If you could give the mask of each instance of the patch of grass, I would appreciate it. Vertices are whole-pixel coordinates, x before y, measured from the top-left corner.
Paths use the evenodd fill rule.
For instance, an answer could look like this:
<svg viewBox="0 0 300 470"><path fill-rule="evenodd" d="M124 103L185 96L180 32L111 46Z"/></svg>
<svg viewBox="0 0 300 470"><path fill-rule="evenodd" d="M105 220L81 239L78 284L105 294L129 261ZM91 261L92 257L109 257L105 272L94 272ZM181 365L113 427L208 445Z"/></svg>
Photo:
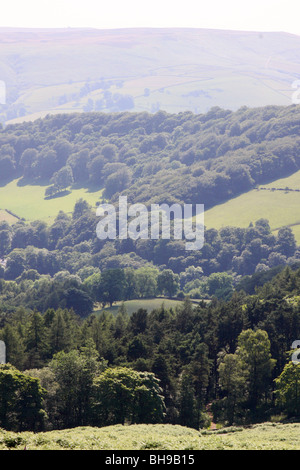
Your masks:
<svg viewBox="0 0 300 470"><path fill-rule="evenodd" d="M157 449L161 447L161 443L156 441L151 441L151 440L146 442L141 445L140 450L146 450Z"/></svg>
<svg viewBox="0 0 300 470"><path fill-rule="evenodd" d="M16 217L9 213L5 210L0 209L0 222L3 221L5 221L9 223L10 224L14 224L18 219Z"/></svg>
<svg viewBox="0 0 300 470"><path fill-rule="evenodd" d="M25 444L25 440L21 437L17 435L13 435L9 436L3 438L2 442L8 449L16 448L20 446Z"/></svg>
<svg viewBox="0 0 300 470"><path fill-rule="evenodd" d="M290 226L298 243L300 243L300 214L299 210L300 204L300 192L289 192L274 190L273 192L270 188L283 188L300 189L300 170L292 175L286 178L279 179L262 187L270 189L268 190L259 190L255 189L214 207L205 212L205 224L207 228L214 228L219 229L226 226L247 227L250 223L262 218L268 219L270 224L271 230L275 233L280 228L284 226Z"/></svg>
<svg viewBox="0 0 300 470"><path fill-rule="evenodd" d="M16 215L29 221L36 220L42 220L48 223L52 222L60 210L70 214L73 210L75 204L81 197L93 207L95 207L96 203L102 195L103 190L91 191L86 188L76 189L68 188L71 190L64 196L51 199L45 199L44 194L47 186L43 185L21 185L19 180L14 180L0 188L0 198L2 209L8 209Z"/></svg>
<svg viewBox="0 0 300 470"><path fill-rule="evenodd" d="M141 308L147 310L150 312L155 309L157 309L164 305L164 307L168 309L172 307L175 308L181 305L182 301L180 300L164 298L160 297L160 298L141 299L129 300L124 302L125 306L129 315ZM105 311L109 311L114 314L116 314L121 305L121 302L116 302L111 308L110 306L103 308L104 309L99 308L94 311L95 314Z"/></svg>

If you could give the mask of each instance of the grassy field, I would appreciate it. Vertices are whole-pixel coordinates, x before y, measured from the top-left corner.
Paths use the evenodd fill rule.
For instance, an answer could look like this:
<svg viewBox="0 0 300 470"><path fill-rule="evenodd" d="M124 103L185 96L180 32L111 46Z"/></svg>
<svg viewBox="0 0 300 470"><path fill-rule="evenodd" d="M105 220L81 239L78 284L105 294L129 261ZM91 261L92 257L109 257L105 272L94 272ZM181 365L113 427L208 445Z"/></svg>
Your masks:
<svg viewBox="0 0 300 470"><path fill-rule="evenodd" d="M144 450L271 450L300 450L299 436L300 432L300 424L281 424L266 423L244 428L235 427L219 429L218 431L200 431L176 425L134 425L126 426L118 425L101 428L91 427L82 427L71 429L38 433L27 432L17 433L0 430L0 450L14 449L19 450Z"/></svg>
<svg viewBox="0 0 300 470"><path fill-rule="evenodd" d="M300 192L272 190L278 188L300 189L300 170L289 177L280 179L263 186L265 190L255 189L205 211L205 227L219 229L225 226L231 226L246 227L260 218L268 218L272 232L276 233L280 227L287 226L291 227L299 244L300 242ZM67 213L71 213L77 200L83 198L94 207L97 201L101 198L103 190L97 190L93 191L86 188L78 189L72 189L68 194L64 196L46 200L44 194L46 186L42 185L21 185L19 180L15 180L4 186L0 187L0 220L7 220L10 224L17 220L4 210L7 209L19 217L29 221L39 219L51 223L59 211L63 210Z"/></svg>
<svg viewBox="0 0 300 470"><path fill-rule="evenodd" d="M8 209L14 214L28 221L37 220L42 220L51 223L61 209L68 214L73 211L76 201L82 198L88 202L91 206L95 207L96 202L102 195L103 190L91 191L85 188L79 189L73 189L65 196L46 200L44 197L46 186L42 185L28 185L24 186L20 185L20 180L15 180L0 188L0 209L3 209L0 213L0 220L4 209Z"/></svg>
<svg viewBox="0 0 300 470"><path fill-rule="evenodd" d="M181 305L182 301L173 299L161 298L152 298L150 299L139 299L129 300L124 302L128 314L135 312L140 308L146 309L149 313L150 312L155 309L159 309L163 304L165 308L171 308L171 307L175 308ZM95 314L105 311L115 314L117 313L121 305L121 302L117 302L111 307L106 307L103 309L100 308L94 311ZM195 300L195 304L197 303Z"/></svg>
<svg viewBox="0 0 300 470"><path fill-rule="evenodd" d="M272 190L272 188L281 188L300 189L300 170L289 177L280 179L262 186L268 190L255 189L230 200L223 204L218 205L205 212L205 224L207 228L214 228L219 229L224 226L230 226L247 227L250 223L262 218L268 219L270 224L271 230L275 233L280 227L287 226L291 227L295 235L297 242L300 243L300 192Z"/></svg>
<svg viewBox="0 0 300 470"><path fill-rule="evenodd" d="M5 221L9 223L9 224L13 224L13 223L17 222L18 218L9 213L5 210L0 209L0 222L3 221Z"/></svg>

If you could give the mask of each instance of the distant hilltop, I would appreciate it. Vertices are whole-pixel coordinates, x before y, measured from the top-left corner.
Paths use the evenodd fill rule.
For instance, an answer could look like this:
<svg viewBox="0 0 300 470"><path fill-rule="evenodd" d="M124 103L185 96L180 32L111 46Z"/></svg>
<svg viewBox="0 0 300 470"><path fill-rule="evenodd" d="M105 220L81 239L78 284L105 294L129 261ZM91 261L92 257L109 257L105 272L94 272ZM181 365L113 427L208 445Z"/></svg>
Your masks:
<svg viewBox="0 0 300 470"><path fill-rule="evenodd" d="M235 110L242 106L254 107L268 105L292 105L293 85L299 78L300 62L300 36L281 32L267 33L186 28L147 28L106 30L69 28L65 29L28 29L0 28L0 80L6 87L6 103L0 105L0 120L4 123L31 120L50 114L91 111L111 112L118 111L148 112L153 113L159 110L175 113L189 111L202 114L215 106Z"/></svg>

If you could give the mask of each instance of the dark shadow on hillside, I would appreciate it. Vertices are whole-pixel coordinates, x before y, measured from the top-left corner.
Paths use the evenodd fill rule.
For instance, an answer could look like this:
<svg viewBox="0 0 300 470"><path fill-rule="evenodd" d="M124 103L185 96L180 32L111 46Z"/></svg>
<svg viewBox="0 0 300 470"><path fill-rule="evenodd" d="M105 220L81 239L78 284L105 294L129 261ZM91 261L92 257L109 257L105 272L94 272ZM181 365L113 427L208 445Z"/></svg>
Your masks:
<svg viewBox="0 0 300 470"><path fill-rule="evenodd" d="M43 179L39 179L31 177L26 177L24 176L20 178L17 184L17 186L21 187L30 185L31 186L49 186L49 180Z"/></svg>
<svg viewBox="0 0 300 470"><path fill-rule="evenodd" d="M15 177L8 177L4 178L0 177L0 187L4 187L15 179Z"/></svg>
<svg viewBox="0 0 300 470"><path fill-rule="evenodd" d="M224 204L229 201L237 198L242 195L254 190L263 190L266 188L261 188L262 185L270 184L280 179L287 178L300 171L300 167L292 171L290 170L285 172L283 171L281 175L269 177L262 178L261 181L254 183L249 187L243 190L237 191L233 194L229 194L225 197L221 198L217 201L213 201L205 204L205 210L208 210L214 207ZM285 192L283 191L289 192L286 190L298 192L298 189L280 188L281 189L275 188L270 188L270 192L279 191ZM195 204L199 201L191 201Z"/></svg>
<svg viewBox="0 0 300 470"><path fill-rule="evenodd" d="M71 191L69 190L64 190L62 191L61 191L50 196L45 196L44 198L45 200L49 200L58 198L67 196L67 195L71 194Z"/></svg>
<svg viewBox="0 0 300 470"><path fill-rule="evenodd" d="M3 187L15 180L22 177L22 174L19 172L21 171L14 171L11 175L4 177L0 175L0 187Z"/></svg>

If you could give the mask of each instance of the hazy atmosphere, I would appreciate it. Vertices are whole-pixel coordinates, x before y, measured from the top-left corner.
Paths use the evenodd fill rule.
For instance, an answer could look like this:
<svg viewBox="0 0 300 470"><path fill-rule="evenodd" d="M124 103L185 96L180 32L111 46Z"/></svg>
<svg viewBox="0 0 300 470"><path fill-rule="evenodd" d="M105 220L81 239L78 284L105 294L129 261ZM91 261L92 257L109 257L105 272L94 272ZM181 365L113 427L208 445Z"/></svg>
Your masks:
<svg viewBox="0 0 300 470"><path fill-rule="evenodd" d="M300 450L300 54L299 0L157 1L36 0L10 1L1 6L0 19L0 450L95 450L100 465L126 465L137 469L150 465L202 465L202 450Z"/></svg>
<svg viewBox="0 0 300 470"><path fill-rule="evenodd" d="M300 6L298 0L257 0L249 1L229 0L225 2L221 0L204 1L188 0L183 5L181 1L160 0L154 0L150 2L141 2L137 0L103 2L98 0L53 0L49 1L31 0L12 0L3 5L1 15L1 27L53 28L78 28L85 27L102 29L155 27L166 28L172 27L222 29L253 31L281 31L299 35L300 31L298 18Z"/></svg>

